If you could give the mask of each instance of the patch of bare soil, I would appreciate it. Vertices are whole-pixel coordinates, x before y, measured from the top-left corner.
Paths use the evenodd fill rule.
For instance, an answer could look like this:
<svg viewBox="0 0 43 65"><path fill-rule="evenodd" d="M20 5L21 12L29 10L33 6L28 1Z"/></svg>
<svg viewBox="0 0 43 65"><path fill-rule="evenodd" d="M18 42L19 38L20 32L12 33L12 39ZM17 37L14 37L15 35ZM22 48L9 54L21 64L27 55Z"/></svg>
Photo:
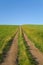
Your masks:
<svg viewBox="0 0 43 65"><path fill-rule="evenodd" d="M38 63L38 65L43 65L43 53L40 52L38 48L36 48L32 42L28 39L27 35L23 32L24 38L27 43L27 44L29 47L29 51L30 51L32 55Z"/></svg>
<svg viewBox="0 0 43 65"><path fill-rule="evenodd" d="M6 58L5 58L3 63L0 65L17 65L17 60L18 48L18 33L17 33L12 43L12 45L10 49L7 54Z"/></svg>

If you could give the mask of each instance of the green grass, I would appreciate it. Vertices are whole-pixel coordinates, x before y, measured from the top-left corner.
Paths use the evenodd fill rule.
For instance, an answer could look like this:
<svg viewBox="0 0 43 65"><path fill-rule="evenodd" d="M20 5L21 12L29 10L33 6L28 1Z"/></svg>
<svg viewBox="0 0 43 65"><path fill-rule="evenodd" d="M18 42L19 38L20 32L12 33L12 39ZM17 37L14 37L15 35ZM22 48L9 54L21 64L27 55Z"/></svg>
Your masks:
<svg viewBox="0 0 43 65"><path fill-rule="evenodd" d="M7 53L6 52L9 50L11 43L12 45L12 41L14 37L16 30L17 32L18 26L14 25L16 26L10 25L0 25L0 62L4 61L3 60L4 55L3 57L3 55ZM21 32L19 31L18 44L18 65L37 65L37 64L33 58L29 50L29 46L27 46L26 42L23 37L22 30ZM34 44L39 50L43 52L43 25L23 25L22 27L24 31L27 35L29 39L33 42L34 42ZM4 52L3 53L3 51L4 51Z"/></svg>
<svg viewBox="0 0 43 65"><path fill-rule="evenodd" d="M26 42L23 41L25 41L22 35L22 31L21 34L19 31L19 35L18 46L19 51L18 52L18 65L36 65L32 63L34 62L32 61L31 63L31 59L32 59L30 54L27 52L30 52L25 49L27 49L25 45Z"/></svg>
<svg viewBox="0 0 43 65"><path fill-rule="evenodd" d="M22 26L24 31L27 35L29 39L33 42L34 42L34 44L38 49L39 47L39 50L43 52L43 25L25 25L23 26Z"/></svg>
<svg viewBox="0 0 43 65"><path fill-rule="evenodd" d="M4 48L7 43L12 37L15 33L17 29L18 26L14 25L16 26L10 25L0 25L0 55L2 53Z"/></svg>

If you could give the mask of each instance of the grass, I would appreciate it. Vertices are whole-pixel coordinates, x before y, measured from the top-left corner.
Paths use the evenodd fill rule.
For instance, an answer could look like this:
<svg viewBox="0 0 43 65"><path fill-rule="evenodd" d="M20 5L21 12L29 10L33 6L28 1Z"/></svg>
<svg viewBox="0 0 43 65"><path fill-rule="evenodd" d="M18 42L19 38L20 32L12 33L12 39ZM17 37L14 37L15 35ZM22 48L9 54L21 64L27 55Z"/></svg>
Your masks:
<svg viewBox="0 0 43 65"><path fill-rule="evenodd" d="M15 32L17 28L17 26L3 26L5 25L1 26L0 24L0 53L2 53L2 51L5 45L11 38L15 33Z"/></svg>
<svg viewBox="0 0 43 65"><path fill-rule="evenodd" d="M34 42L34 44L42 53L43 51L43 25L25 25L23 26L22 26L24 31L27 35L29 39L33 42Z"/></svg>
<svg viewBox="0 0 43 65"><path fill-rule="evenodd" d="M2 62L4 57L5 57L5 55L9 49L12 43L13 37L14 37L16 32L18 28L18 26L14 25L16 26L10 25L0 25L0 64Z"/></svg>
<svg viewBox="0 0 43 65"><path fill-rule="evenodd" d="M37 65L35 64L34 64L32 60L32 56L30 55L29 50L28 52L25 44L26 43L22 35L22 32L19 32L19 36L18 45L19 52L18 50L18 65Z"/></svg>
<svg viewBox="0 0 43 65"><path fill-rule="evenodd" d="M30 48L25 40L23 32L22 35L25 47L26 47L26 51L28 58L30 61L32 65L38 65L38 63L33 55L31 54L30 49Z"/></svg>
<svg viewBox="0 0 43 65"><path fill-rule="evenodd" d="M12 41L15 35L16 30L17 32L18 26L14 26L10 25L11 26L7 25L0 25L0 62L3 62L3 58L7 55L5 55L8 51L12 43ZM22 30L19 30L18 41L18 65L37 65L37 63L32 55L29 50L29 46L27 46L26 42L23 36ZM29 39L33 42L34 42L34 44L39 50L43 52L43 25L23 25L22 27L24 31L27 35Z"/></svg>

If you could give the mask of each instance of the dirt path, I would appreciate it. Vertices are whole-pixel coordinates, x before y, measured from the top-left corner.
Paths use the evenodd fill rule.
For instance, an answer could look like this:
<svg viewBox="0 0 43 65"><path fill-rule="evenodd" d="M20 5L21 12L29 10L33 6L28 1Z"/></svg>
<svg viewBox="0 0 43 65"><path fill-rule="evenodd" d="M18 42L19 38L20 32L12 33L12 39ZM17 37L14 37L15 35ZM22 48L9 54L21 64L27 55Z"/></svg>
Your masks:
<svg viewBox="0 0 43 65"><path fill-rule="evenodd" d="M17 45L18 41L18 33L17 33L12 43L12 45L8 53L6 59L5 57L4 62L0 65L17 65L17 59L18 47L18 43Z"/></svg>
<svg viewBox="0 0 43 65"><path fill-rule="evenodd" d="M27 43L28 47L29 45L30 51L33 57L35 57L35 59L38 63L38 65L43 65L43 53L40 52L34 45L28 38L26 34L23 32L24 38Z"/></svg>

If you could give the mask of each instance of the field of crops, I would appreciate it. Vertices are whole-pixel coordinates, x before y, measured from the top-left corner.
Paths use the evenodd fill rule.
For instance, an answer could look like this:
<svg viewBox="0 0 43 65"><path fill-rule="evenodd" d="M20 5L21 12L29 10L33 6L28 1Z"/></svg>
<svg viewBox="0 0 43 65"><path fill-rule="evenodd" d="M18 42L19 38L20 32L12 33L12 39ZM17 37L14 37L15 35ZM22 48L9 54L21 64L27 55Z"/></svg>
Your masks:
<svg viewBox="0 0 43 65"><path fill-rule="evenodd" d="M43 52L43 25L24 25L23 28L24 32L26 33L28 37L34 44L38 49L39 47L39 50Z"/></svg>
<svg viewBox="0 0 43 65"><path fill-rule="evenodd" d="M43 53L43 25L22 25L22 26L16 26L16 25L0 25L0 63L1 65L43 65L43 54L42 53ZM31 40L31 43L30 43ZM38 58L36 59L36 58ZM30 41L29 40L30 40ZM36 49L37 48L37 49ZM36 52L37 51L37 52ZM40 63L39 62L40 62ZM39 64L38 64L39 63Z"/></svg>

